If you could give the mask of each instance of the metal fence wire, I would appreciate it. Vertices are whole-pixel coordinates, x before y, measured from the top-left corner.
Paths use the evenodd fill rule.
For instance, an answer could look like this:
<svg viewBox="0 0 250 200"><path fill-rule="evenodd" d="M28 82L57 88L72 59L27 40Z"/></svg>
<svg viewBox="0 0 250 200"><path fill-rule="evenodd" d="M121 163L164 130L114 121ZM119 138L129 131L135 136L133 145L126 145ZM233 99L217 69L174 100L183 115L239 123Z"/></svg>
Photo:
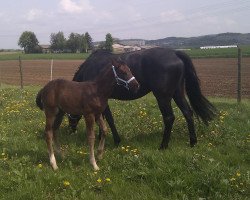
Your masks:
<svg viewBox="0 0 250 200"><path fill-rule="evenodd" d="M194 57L193 62L196 69L201 82L201 86L203 93L207 96L228 97L237 98L238 82L238 58L201 58L195 59ZM24 86L31 85L38 85L42 86L52 79L63 78L68 80L72 80L74 74L80 65L84 61L80 60L21 60L23 80L22 81ZM20 65L18 59L17 60L5 61L0 61L0 84L16 85L21 85L20 69ZM250 57L243 57L241 60L241 90L242 98L250 98Z"/></svg>

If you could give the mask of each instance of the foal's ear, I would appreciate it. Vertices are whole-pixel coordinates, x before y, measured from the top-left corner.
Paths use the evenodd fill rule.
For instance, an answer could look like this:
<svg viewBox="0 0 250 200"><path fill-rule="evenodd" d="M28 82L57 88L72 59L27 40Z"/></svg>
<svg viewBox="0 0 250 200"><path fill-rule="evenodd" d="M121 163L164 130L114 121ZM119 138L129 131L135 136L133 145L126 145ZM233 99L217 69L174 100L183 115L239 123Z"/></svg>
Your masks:
<svg viewBox="0 0 250 200"><path fill-rule="evenodd" d="M112 59L111 62L113 66L118 67L121 65L114 59Z"/></svg>

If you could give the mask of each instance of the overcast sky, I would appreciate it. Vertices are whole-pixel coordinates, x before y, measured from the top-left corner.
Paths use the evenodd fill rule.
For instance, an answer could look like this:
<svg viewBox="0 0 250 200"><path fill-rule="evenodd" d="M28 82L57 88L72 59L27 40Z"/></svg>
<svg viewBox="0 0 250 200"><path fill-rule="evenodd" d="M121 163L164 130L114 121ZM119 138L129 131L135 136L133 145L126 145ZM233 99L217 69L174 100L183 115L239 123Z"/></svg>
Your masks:
<svg viewBox="0 0 250 200"><path fill-rule="evenodd" d="M0 6L0 49L5 48L18 48L17 42L22 32L27 30L35 33L39 41L39 44L49 44L51 33L56 33L63 30L66 38L72 32L81 34L88 31L92 37L94 41L104 40L107 33L111 33L113 37L124 39L140 38L141 39L158 39L172 36L181 37L199 36L209 34L215 34L225 32L235 32L246 33L250 32L250 0L150 0L12 0L4 1L2 0Z"/></svg>

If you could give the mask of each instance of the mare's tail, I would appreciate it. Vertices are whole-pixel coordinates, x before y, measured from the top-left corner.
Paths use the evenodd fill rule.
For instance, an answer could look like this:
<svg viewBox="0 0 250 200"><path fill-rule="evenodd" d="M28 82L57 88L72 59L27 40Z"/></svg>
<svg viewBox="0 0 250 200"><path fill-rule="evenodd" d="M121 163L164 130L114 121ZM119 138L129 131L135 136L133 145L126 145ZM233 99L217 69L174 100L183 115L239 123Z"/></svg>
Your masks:
<svg viewBox="0 0 250 200"><path fill-rule="evenodd" d="M43 89L41 89L38 93L36 97L36 104L42 111L43 109L43 104L41 100L41 97Z"/></svg>
<svg viewBox="0 0 250 200"><path fill-rule="evenodd" d="M182 60L185 66L185 86L186 92L190 102L192 108L197 116L208 126L208 122L212 120L215 116L217 111L215 107L204 97L201 91L199 78L198 77L191 59L187 54L181 51L176 51L176 55Z"/></svg>

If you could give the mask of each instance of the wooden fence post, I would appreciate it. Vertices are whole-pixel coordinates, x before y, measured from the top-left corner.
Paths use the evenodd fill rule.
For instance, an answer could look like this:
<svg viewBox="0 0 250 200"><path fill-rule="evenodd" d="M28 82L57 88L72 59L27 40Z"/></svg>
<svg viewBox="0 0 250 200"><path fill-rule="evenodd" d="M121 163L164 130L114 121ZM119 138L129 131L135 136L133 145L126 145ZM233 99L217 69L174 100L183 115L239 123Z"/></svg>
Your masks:
<svg viewBox="0 0 250 200"><path fill-rule="evenodd" d="M0 89L2 86L2 69L0 65Z"/></svg>
<svg viewBox="0 0 250 200"><path fill-rule="evenodd" d="M22 65L21 58L19 55L19 65L20 75L20 79L21 83L20 81L21 87L22 90L23 88L23 76Z"/></svg>
<svg viewBox="0 0 250 200"><path fill-rule="evenodd" d="M237 102L240 103L241 101L241 67L242 53L240 48L238 45L238 76L237 91Z"/></svg>
<svg viewBox="0 0 250 200"><path fill-rule="evenodd" d="M51 60L50 73L51 71L50 76L50 80L54 79L53 78L53 59Z"/></svg>

